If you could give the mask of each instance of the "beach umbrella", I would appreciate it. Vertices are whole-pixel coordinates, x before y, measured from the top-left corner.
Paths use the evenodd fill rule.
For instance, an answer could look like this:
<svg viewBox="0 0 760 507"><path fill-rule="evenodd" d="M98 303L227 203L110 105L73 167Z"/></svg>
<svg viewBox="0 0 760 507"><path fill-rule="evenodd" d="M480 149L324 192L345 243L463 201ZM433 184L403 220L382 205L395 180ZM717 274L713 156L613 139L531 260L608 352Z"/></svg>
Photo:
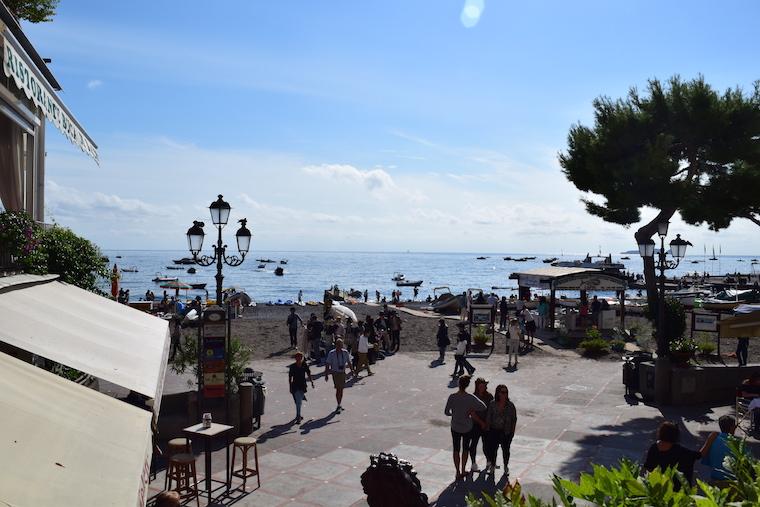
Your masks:
<svg viewBox="0 0 760 507"><path fill-rule="evenodd" d="M239 299L241 306L248 306L252 303L252 299L247 293L243 292L237 292L230 296L227 300L228 303L231 303Z"/></svg>
<svg viewBox="0 0 760 507"><path fill-rule="evenodd" d="M335 302L334 302L330 309L330 311L334 316L346 318L352 320L354 323L358 323L358 320L354 312L350 309Z"/></svg>
<svg viewBox="0 0 760 507"><path fill-rule="evenodd" d="M189 284L178 280L169 281L164 283L160 285L160 288L165 289L175 289L177 298L179 295L179 291L184 290L186 291L192 288Z"/></svg>

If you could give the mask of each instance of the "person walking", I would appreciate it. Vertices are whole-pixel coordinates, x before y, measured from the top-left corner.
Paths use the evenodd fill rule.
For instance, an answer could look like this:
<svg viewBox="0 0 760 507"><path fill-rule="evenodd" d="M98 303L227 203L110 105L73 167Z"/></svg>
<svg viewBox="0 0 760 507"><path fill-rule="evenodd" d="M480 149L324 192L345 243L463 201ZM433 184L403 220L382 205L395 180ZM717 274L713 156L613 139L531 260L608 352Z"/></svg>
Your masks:
<svg viewBox="0 0 760 507"><path fill-rule="evenodd" d="M457 347L455 353L455 367L452 377L455 377L463 375L466 369L470 377L476 369L476 368L472 366L466 358L468 346L469 348L470 337L469 333L464 329L465 325L462 321L457 324L459 331L457 337Z"/></svg>
<svg viewBox="0 0 760 507"><path fill-rule="evenodd" d="M298 350L295 354L295 362L289 366L289 386L290 392L293 397L296 409L296 416L295 421L298 425L303 419L301 412L302 402L306 399L305 394L307 390L307 378L313 388L315 387L310 370L304 359L303 353Z"/></svg>
<svg viewBox="0 0 760 507"><path fill-rule="evenodd" d="M482 422L478 420L477 411L481 411L486 408L482 401L466 390L470 382L470 376L461 376L458 381L459 390L448 397L444 412L446 416L451 416L451 431L453 446L453 459L456 471L456 482L464 477L471 444L471 434L473 426L473 421Z"/></svg>
<svg viewBox="0 0 760 507"><path fill-rule="evenodd" d="M528 343L532 349L534 345L534 339L535 335L536 327L535 319L530 309L526 307L521 311L521 316L525 326L526 344Z"/></svg>
<svg viewBox="0 0 760 507"><path fill-rule="evenodd" d="M501 447L504 467L504 475L509 476L510 447L515 433L517 418L515 405L509 399L509 392L506 385L501 384L496 387L495 397L490 403L487 411L485 425L487 429L486 444L486 454L489 465L489 472L493 474L499 447Z"/></svg>
<svg viewBox="0 0 760 507"><path fill-rule="evenodd" d="M368 291L366 288L363 293L364 304L368 302Z"/></svg>
<svg viewBox="0 0 760 507"><path fill-rule="evenodd" d="M507 329L508 317L508 307L507 300L506 296L502 296L502 297L499 303L499 308L500 322L499 331L504 331Z"/></svg>
<svg viewBox="0 0 760 507"><path fill-rule="evenodd" d="M514 362L515 368L517 368L519 351L521 336L522 336L517 319L513 317L510 321L507 333L508 341L507 339L508 351L508 368L511 368L513 356L514 356Z"/></svg>
<svg viewBox="0 0 760 507"><path fill-rule="evenodd" d="M297 301L300 306L303 302L303 291L299 289L297 300Z"/></svg>
<svg viewBox="0 0 760 507"><path fill-rule="evenodd" d="M398 352L400 348L400 335L402 328L402 320L399 315L397 311L392 310L388 319L391 337L391 350L394 352Z"/></svg>
<svg viewBox="0 0 760 507"><path fill-rule="evenodd" d="M333 382L336 392L336 398L337 406L335 412L340 413L343 409L342 404L343 392L345 387L346 375L345 369L348 367L353 375L354 371L350 354L343 348L343 339L338 339L335 343L335 348L328 353L325 364L325 378L326 382L331 374L333 378Z"/></svg>
<svg viewBox="0 0 760 507"><path fill-rule="evenodd" d="M290 307L290 312L287 318L286 323L288 327L289 334L290 340L290 348L297 348L297 340L298 330L301 325L303 325L303 322L300 316L296 313L296 309L294 307Z"/></svg>
<svg viewBox="0 0 760 507"><path fill-rule="evenodd" d="M322 338L322 331L324 327L323 323L318 320L316 314L312 313L307 324L307 334L311 355L311 360L319 364L321 361L320 347Z"/></svg>
<svg viewBox="0 0 760 507"><path fill-rule="evenodd" d="M364 366L366 368L369 376L374 375L370 368L368 357L369 350L370 348L369 339L366 333L362 331L360 331L357 348L358 359L355 374L356 378L359 378L359 374Z"/></svg>
<svg viewBox="0 0 760 507"><path fill-rule="evenodd" d="M444 318L439 319L439 323L436 336L437 346L439 350L439 356L438 361L440 365L445 364L445 354L446 350L451 343L448 334L448 328Z"/></svg>
<svg viewBox="0 0 760 507"><path fill-rule="evenodd" d="M486 453L486 420L488 407L493 399L493 395L487 390L488 383L484 378L480 377L475 382L475 389L473 394L484 404L485 408L475 412L478 418L474 418L477 422L473 424L471 444L469 452L470 453L471 469L472 472L477 472L479 468L476 461L478 444L482 439L483 445L483 450L484 454L488 460L488 456ZM486 468L489 469L490 461L487 462Z"/></svg>
<svg viewBox="0 0 760 507"><path fill-rule="evenodd" d="M601 303L598 299L597 295L594 295L590 307L593 325L599 328L600 326L600 319Z"/></svg>
<svg viewBox="0 0 760 507"><path fill-rule="evenodd" d="M738 362L738 366L747 366L748 357L749 339L748 337L741 337L737 339L736 355Z"/></svg>
<svg viewBox="0 0 760 507"><path fill-rule="evenodd" d="M546 327L547 318L549 313L549 305L547 301L545 296L540 296L538 305L537 309L538 313L538 329L545 329Z"/></svg>

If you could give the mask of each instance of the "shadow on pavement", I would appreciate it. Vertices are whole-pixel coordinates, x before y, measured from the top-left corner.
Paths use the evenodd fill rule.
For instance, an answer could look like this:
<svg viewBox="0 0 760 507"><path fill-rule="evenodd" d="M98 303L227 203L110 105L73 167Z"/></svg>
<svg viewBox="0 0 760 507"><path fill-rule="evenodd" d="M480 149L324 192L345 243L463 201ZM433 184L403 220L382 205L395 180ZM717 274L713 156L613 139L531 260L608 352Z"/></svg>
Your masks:
<svg viewBox="0 0 760 507"><path fill-rule="evenodd" d="M302 436L303 435L307 434L313 430L321 428L329 424L333 424L337 421L331 421L338 413L334 411L324 417L317 419L310 420L302 424L300 428Z"/></svg>
<svg viewBox="0 0 760 507"><path fill-rule="evenodd" d="M437 499L429 505L440 507L453 507L466 506L466 496L471 493L479 499L484 492L492 496L499 490L503 489L508 481L506 476L494 476L483 471L466 476L465 480L451 483L448 487L439 494Z"/></svg>

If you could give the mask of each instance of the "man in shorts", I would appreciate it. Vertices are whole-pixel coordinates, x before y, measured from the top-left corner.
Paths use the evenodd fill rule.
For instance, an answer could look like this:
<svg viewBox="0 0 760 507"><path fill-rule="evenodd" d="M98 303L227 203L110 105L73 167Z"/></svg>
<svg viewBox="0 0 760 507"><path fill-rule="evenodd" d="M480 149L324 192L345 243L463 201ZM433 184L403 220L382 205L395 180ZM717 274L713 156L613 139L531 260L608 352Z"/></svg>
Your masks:
<svg viewBox="0 0 760 507"><path fill-rule="evenodd" d="M328 381L329 376L332 375L334 386L336 390L336 397L337 405L336 412L339 413L343 410L342 404L343 391L345 386L346 374L345 370L348 366L353 376L354 372L351 355L343 347L343 340L338 338L335 342L335 348L328 353L325 365L325 380Z"/></svg>
<svg viewBox="0 0 760 507"><path fill-rule="evenodd" d="M465 391L470 384L470 376L464 375L459 378L458 382L459 390L449 396L445 409L445 415L451 416L451 430L453 445L453 458L456 470L456 481L463 479L465 474L472 438L473 420L484 426L485 422L478 417L477 413L487 409L486 405L477 397Z"/></svg>

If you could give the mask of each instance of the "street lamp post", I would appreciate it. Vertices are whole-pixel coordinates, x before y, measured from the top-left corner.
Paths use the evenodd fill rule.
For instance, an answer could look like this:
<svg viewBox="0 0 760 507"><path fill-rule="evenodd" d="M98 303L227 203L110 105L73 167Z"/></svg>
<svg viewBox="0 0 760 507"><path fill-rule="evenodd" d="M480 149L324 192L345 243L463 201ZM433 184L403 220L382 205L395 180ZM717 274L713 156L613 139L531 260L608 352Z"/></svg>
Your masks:
<svg viewBox="0 0 760 507"><path fill-rule="evenodd" d="M657 357L655 364L655 398L658 403L663 404L669 402L669 372L670 368L669 353L669 345L665 331L665 283L666 279L665 271L675 269L685 256L687 246L691 246L691 243L682 239L679 234L669 243L672 260L668 259L664 241L668 231L669 221L657 223L657 230L661 243L655 262L655 269L659 271L658 284ZM650 238L638 244L640 255L644 258L654 257L655 251L655 241Z"/></svg>
<svg viewBox="0 0 760 507"><path fill-rule="evenodd" d="M215 263L217 268L216 279L216 304L221 306L222 300L223 275L222 271L224 263L232 267L241 266L249 249L252 235L246 226L247 222L245 218L238 221L241 225L235 236L237 244L239 255L226 255L227 245L222 242L222 230L228 222L231 209L230 205L226 202L221 194L209 207L212 224L217 227L218 233L216 245L212 245L213 255L205 255L199 256L205 235L203 228L205 223L195 220L192 227L187 231L188 246L194 261L200 266L210 266Z"/></svg>

